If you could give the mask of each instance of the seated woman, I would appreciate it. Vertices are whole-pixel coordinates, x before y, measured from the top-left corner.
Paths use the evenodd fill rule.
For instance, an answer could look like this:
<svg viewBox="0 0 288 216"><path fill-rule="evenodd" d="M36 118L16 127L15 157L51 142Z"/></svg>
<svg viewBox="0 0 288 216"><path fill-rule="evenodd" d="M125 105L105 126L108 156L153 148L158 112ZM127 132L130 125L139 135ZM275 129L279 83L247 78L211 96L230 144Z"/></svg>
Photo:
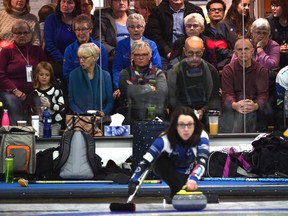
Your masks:
<svg viewBox="0 0 288 216"><path fill-rule="evenodd" d="M161 69L157 68L151 63L152 51L151 47L147 41L135 41L132 46L132 66L128 67L120 72L119 87L121 93L120 100L120 107L127 107L122 110L123 113L126 118L128 124L132 123L136 120L143 120L147 119L147 107L156 107L155 115L161 118L166 118L166 105L168 94L167 82L166 79L165 74Z"/></svg>
<svg viewBox="0 0 288 216"><path fill-rule="evenodd" d="M33 71L36 67L39 62L47 60L45 54L40 46L32 45L32 31L29 25L26 21L21 20L14 23L12 27L12 31L14 43L9 46L3 48L0 53L0 99L3 103L5 109L8 109L11 125L16 125L17 120L27 120L29 123L31 119L30 113L26 108L26 99L28 95L33 91Z"/></svg>
<svg viewBox="0 0 288 216"><path fill-rule="evenodd" d="M68 91L69 105L70 108L73 113L83 114L87 113L87 110L99 110L103 111L106 115L109 114L112 109L113 105L112 86L112 81L109 72L101 69L96 63L99 57L100 53L100 49L96 44L92 43L86 43L81 45L78 50L78 54L80 66L72 71L69 77Z"/></svg>
<svg viewBox="0 0 288 216"><path fill-rule="evenodd" d="M183 50L185 43L186 38L193 36L197 36L201 38L204 42L205 50L202 58L212 64L216 69L221 70L225 65L229 63L232 56L231 52L227 48L227 43L223 40L216 40L210 39L206 36L203 33L205 29L205 21L202 15L198 13L191 13L184 18L185 36L180 38L175 41L172 47L171 52L169 66L168 68L172 67L176 63L184 59L185 55Z"/></svg>
<svg viewBox="0 0 288 216"><path fill-rule="evenodd" d="M140 14L135 13L129 15L127 19L126 25L130 36L118 42L116 46L116 53L114 59L112 71L113 73L113 81L115 89L117 89L114 93L114 97L119 97L120 93L118 89L119 88L119 75L122 69L128 68L131 64L131 46L134 41L142 40L148 42L152 50L152 55L151 60L154 66L158 68L162 68L161 63L161 59L158 50L157 45L152 41L143 36L144 31L146 23L144 17Z"/></svg>
<svg viewBox="0 0 288 216"><path fill-rule="evenodd" d="M252 23L251 28L251 37L255 51L254 52L254 60L258 62L263 66L269 70L272 69L276 69L279 67L280 53L280 45L276 42L275 41L270 39L269 36L271 32L271 29L269 23L266 19L262 18L258 18ZM236 57L237 58L235 54L234 53L232 59L233 61Z"/></svg>
<svg viewBox="0 0 288 216"><path fill-rule="evenodd" d="M3 3L4 9L0 11L0 49L12 43L12 41L14 37L11 31L11 27L18 21L22 20L27 22L29 25L31 29L32 33L32 42L30 42L34 45L40 45L40 27L37 18L34 14L30 13L31 7L29 3L29 0L21 1L22 2L11 0L5 0L1 1L1 7Z"/></svg>

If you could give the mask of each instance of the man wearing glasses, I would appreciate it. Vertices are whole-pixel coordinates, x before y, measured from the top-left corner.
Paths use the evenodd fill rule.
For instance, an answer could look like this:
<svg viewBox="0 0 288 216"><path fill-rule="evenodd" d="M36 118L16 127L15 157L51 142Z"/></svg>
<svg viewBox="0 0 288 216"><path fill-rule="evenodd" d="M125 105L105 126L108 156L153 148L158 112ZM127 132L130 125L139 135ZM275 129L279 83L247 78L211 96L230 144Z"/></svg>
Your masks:
<svg viewBox="0 0 288 216"><path fill-rule="evenodd" d="M208 18L209 16L210 23L206 26L204 34L211 39L216 39L217 25L224 17L226 8L226 4L222 1L224 0L212 0L208 2L206 6L207 12Z"/></svg>
<svg viewBox="0 0 288 216"><path fill-rule="evenodd" d="M184 0L164 0L155 8L154 8L149 16L147 24L145 30L144 35L148 38L156 43L161 57L162 65L162 69L166 70L169 60L171 60L171 48L173 43L179 38L185 36L184 23L184 17L191 13L199 13L205 18L203 11L200 7L193 4L188 1ZM206 20L205 23L206 26Z"/></svg>
<svg viewBox="0 0 288 216"><path fill-rule="evenodd" d="M204 43L202 39L196 36L192 36L187 38L185 42L185 46L184 50L186 58L181 61L173 66L167 73L168 86L169 92L169 112L171 113L176 107L181 105L188 106L196 110L200 120L205 123L204 115L206 110L213 109L220 110L219 88L220 84L218 73L214 66L202 59L203 54L204 50Z"/></svg>

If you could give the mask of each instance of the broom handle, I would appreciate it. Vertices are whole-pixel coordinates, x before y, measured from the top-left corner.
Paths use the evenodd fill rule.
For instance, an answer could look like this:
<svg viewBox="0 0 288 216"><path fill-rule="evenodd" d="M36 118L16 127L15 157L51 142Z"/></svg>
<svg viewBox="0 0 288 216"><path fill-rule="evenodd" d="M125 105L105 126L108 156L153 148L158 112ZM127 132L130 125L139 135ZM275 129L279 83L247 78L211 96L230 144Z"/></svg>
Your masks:
<svg viewBox="0 0 288 216"><path fill-rule="evenodd" d="M127 203L130 203L133 199L136 194L140 188L142 184L149 172L149 169L147 168L140 178L140 181L138 185L137 185L135 190L133 194L129 196L128 201L127 199Z"/></svg>
<svg viewBox="0 0 288 216"><path fill-rule="evenodd" d="M113 183L113 181L107 180L99 180L101 181L95 180L38 180L34 181L29 180L28 183L31 184L100 184L107 183L105 184Z"/></svg>

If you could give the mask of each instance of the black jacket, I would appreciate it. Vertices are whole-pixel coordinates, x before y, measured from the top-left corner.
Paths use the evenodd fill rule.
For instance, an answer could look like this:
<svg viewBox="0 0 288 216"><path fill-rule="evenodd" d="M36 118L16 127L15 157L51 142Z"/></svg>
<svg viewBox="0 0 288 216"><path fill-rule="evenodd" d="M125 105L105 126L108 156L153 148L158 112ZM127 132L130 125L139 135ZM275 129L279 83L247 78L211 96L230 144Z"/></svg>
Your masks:
<svg viewBox="0 0 288 216"><path fill-rule="evenodd" d="M173 18L172 13L174 12L170 9L168 0L163 0L159 5L158 7L154 8L149 16L147 25L146 26L145 30L144 35L151 40L153 40L157 45L160 55L161 56L166 58L167 54L171 52L173 33ZM185 4L184 17L191 13L199 13L205 18L203 11L200 7L188 2L189 1L185 1Z"/></svg>

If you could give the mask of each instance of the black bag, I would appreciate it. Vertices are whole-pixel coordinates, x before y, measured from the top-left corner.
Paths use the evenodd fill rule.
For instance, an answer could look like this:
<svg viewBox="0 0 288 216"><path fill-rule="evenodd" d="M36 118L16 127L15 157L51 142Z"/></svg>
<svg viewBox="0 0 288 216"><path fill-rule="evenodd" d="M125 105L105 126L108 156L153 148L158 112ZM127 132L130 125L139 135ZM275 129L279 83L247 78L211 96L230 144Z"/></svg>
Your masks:
<svg viewBox="0 0 288 216"><path fill-rule="evenodd" d="M226 178L231 177L255 177L255 175L251 174L250 173L251 169L251 165L249 159L248 152L238 152L232 147L229 149L224 149L221 151L214 151L209 154L209 157L207 163L206 172L206 176L209 177L222 177Z"/></svg>
<svg viewBox="0 0 288 216"><path fill-rule="evenodd" d="M42 151L39 151L36 155L36 179L41 180L46 180L59 179L59 172L55 172L54 168L55 161L53 157L54 152L59 152L60 148L60 147L54 148L56 147L51 147L53 148L49 148Z"/></svg>
<svg viewBox="0 0 288 216"><path fill-rule="evenodd" d="M132 130L133 138L133 148L132 165L133 171L137 166L140 161L141 161L143 156L149 148L150 146L157 137L166 129L168 125L166 122L156 120L144 121L136 122L133 126Z"/></svg>
<svg viewBox="0 0 288 216"><path fill-rule="evenodd" d="M100 173L102 168L102 161L101 157L95 154L95 141L93 137L89 134L82 131L77 131L71 130L73 131L67 131L63 134L60 145L59 157L55 169L59 174L61 178L66 179L95 179L96 175Z"/></svg>
<svg viewBox="0 0 288 216"><path fill-rule="evenodd" d="M273 132L271 133L261 134L252 142L253 150L250 154L252 166L252 172L257 174L263 177L288 177L288 167L287 169L288 161L288 138L284 136L282 132Z"/></svg>

